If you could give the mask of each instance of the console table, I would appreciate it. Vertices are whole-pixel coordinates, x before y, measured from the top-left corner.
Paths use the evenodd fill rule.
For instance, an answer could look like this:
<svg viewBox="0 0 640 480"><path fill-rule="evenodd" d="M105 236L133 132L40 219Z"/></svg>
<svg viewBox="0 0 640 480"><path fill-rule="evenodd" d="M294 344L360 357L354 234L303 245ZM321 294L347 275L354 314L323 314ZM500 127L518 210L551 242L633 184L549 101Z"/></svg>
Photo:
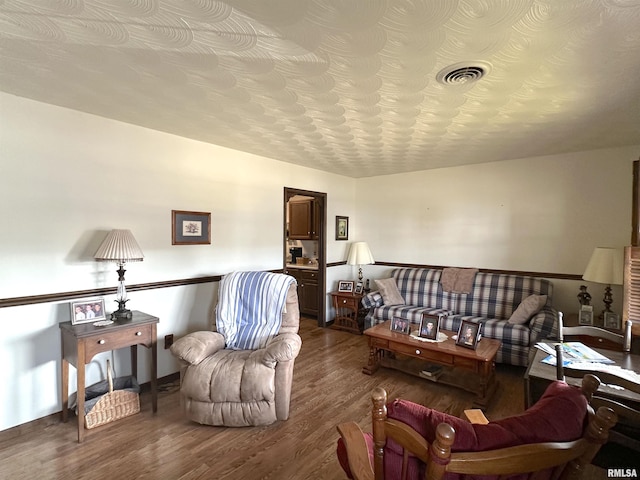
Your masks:
<svg viewBox="0 0 640 480"><path fill-rule="evenodd" d="M150 377L152 404L153 413L157 412L157 328L158 318L138 311L133 311L133 318L128 321L117 321L107 326L95 326L91 323L72 325L70 321L60 323L62 347L61 378L62 386L62 421L66 422L68 418L69 364L73 365L77 370L77 400L78 442L83 442L85 434L84 422L85 384L85 365L89 363L96 354L121 348L131 347L131 363L132 375L137 377L137 345L143 345L151 350L151 368Z"/></svg>

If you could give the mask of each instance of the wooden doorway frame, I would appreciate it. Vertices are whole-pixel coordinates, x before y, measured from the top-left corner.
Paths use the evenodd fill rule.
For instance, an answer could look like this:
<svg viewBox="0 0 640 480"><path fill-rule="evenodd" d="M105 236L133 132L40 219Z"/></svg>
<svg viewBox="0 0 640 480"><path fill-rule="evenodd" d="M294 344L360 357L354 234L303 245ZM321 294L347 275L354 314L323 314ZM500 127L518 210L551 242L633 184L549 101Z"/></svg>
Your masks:
<svg viewBox="0 0 640 480"><path fill-rule="evenodd" d="M318 205L318 211L320 218L318 226L318 312L317 323L319 327L326 327L326 229L327 193L304 190L290 187L284 187L283 218L283 271L286 270L288 249L287 240L287 227L286 223L287 213L287 204L290 198L298 195L310 197L314 198Z"/></svg>

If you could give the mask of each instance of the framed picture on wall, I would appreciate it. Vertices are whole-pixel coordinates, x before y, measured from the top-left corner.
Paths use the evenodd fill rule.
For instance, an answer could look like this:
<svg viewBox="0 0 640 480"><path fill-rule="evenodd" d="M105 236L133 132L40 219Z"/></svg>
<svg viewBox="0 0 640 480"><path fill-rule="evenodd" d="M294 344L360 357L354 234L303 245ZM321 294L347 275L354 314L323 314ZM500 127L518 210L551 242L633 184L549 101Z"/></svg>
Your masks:
<svg viewBox="0 0 640 480"><path fill-rule="evenodd" d="M196 245L211 244L211 216L210 212L200 212L172 210L172 245Z"/></svg>
<svg viewBox="0 0 640 480"><path fill-rule="evenodd" d="M348 240L349 217L343 216L336 216L336 231L335 240Z"/></svg>

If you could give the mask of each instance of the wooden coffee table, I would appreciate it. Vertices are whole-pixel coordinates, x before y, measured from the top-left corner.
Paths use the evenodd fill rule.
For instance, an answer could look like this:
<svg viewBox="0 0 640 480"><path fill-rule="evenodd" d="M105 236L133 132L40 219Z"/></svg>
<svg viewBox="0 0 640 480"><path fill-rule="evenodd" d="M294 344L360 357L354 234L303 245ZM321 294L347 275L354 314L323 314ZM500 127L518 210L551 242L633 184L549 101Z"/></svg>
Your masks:
<svg viewBox="0 0 640 480"><path fill-rule="evenodd" d="M371 375L381 366L395 369L433 381L457 387L477 394L475 404L482 407L487 405L497 387L495 375L495 357L502 342L492 339L482 338L475 350L457 346L451 337L457 333L446 331L441 331L449 338L441 342L431 342L421 341L405 334L390 331L390 320L363 331L368 338L370 350L368 363L363 369L363 373ZM421 373L429 363L443 366L442 373L437 377L428 377Z"/></svg>

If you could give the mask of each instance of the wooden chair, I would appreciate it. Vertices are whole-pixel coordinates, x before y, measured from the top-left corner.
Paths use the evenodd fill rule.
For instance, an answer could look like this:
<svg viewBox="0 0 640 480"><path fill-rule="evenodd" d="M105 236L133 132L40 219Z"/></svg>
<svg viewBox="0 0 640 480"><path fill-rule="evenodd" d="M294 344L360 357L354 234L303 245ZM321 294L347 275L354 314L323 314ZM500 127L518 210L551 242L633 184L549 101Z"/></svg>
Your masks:
<svg viewBox="0 0 640 480"><path fill-rule="evenodd" d="M619 419L616 427L610 430L608 443L617 444L636 452L640 453L640 411L638 407L640 401L629 401L627 405L616 400L599 395L593 395L591 402L592 408L606 407L614 411ZM558 344L556 348L557 363L557 378L563 381L566 377L579 378L589 375L597 376L601 382L612 388L623 389L635 393L640 397L640 376L634 372L602 364L580 365L581 368L563 367L562 350Z"/></svg>
<svg viewBox="0 0 640 480"><path fill-rule="evenodd" d="M424 476L418 477L430 480L442 479L446 474L493 475L504 477L526 473L530 473L529 478L545 478L551 474L562 474L559 478L566 479L580 478L585 465L589 464L607 438L609 429L615 424L616 416L610 409L600 408L595 415L589 407L588 412L589 420L583 430L582 437L572 441L535 443L484 451L467 452L463 451L451 452L456 438L454 427L446 423L437 424L435 439L430 443L415 430L405 423L387 417L387 395L384 389L377 388L372 392L373 466L370 461L366 437L355 422L341 423L337 428L346 452L350 473L355 480L384 480L385 447L390 439L402 447L402 472L392 477L407 480L410 456L417 457L424 465ZM583 380L582 392L588 400L601 384L594 375L587 375ZM582 428L582 420L578 425ZM338 451L340 459L340 445Z"/></svg>
<svg viewBox="0 0 640 480"><path fill-rule="evenodd" d="M591 347L600 348L617 351L623 351L624 341L624 336L598 327L588 326L581 326L569 327L565 326L563 329L563 341L578 341Z"/></svg>
<svg viewBox="0 0 640 480"><path fill-rule="evenodd" d="M570 341L578 341L591 347L617 351L625 351L625 336L599 327L589 326L564 326L562 319L562 312L558 312L559 318L559 323L562 327L560 339L565 342ZM630 338L628 341L630 349Z"/></svg>

